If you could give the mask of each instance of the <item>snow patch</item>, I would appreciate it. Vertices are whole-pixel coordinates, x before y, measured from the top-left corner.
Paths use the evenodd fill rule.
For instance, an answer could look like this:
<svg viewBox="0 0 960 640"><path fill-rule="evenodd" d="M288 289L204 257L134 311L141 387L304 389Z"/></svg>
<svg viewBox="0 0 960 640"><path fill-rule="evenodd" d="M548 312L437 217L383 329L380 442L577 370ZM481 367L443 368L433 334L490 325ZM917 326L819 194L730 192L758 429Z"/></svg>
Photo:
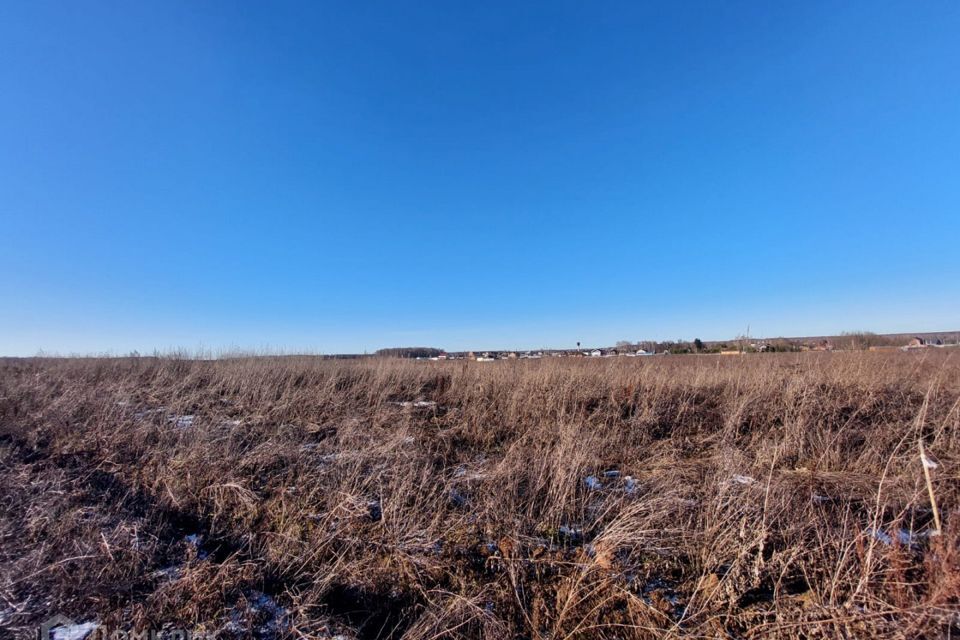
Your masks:
<svg viewBox="0 0 960 640"><path fill-rule="evenodd" d="M196 549L198 559L205 560L209 554L201 548L202 540L202 535L198 534L189 534L184 537L185 541Z"/></svg>
<svg viewBox="0 0 960 640"><path fill-rule="evenodd" d="M590 475L584 478L584 483L587 488L591 490L598 490L602 488L602 483L596 476Z"/></svg>
<svg viewBox="0 0 960 640"><path fill-rule="evenodd" d="M405 408L433 408L437 406L436 401L417 400L415 401L410 401L394 402L395 405Z"/></svg>
<svg viewBox="0 0 960 640"><path fill-rule="evenodd" d="M250 635L249 623L253 624L252 637L270 639L283 637L289 631L289 613L287 609L279 605L270 595L257 591L252 591L246 597L247 602L245 615L239 604L230 613L231 620L225 625L224 630L237 634Z"/></svg>
<svg viewBox="0 0 960 640"><path fill-rule="evenodd" d="M67 625L56 627L50 631L49 637L53 640L83 640L89 636L99 625L94 622L88 622L86 623Z"/></svg>
<svg viewBox="0 0 960 640"><path fill-rule="evenodd" d="M253 592L254 599L251 605L251 609L258 614L265 615L267 619L261 624L260 629L261 633L272 635L280 634L286 626L286 620L288 613L286 609L277 604L273 598L266 594L258 592Z"/></svg>
<svg viewBox="0 0 960 640"><path fill-rule="evenodd" d="M901 528L896 529L893 533L893 535L881 529L867 528L866 533L883 544L889 546L893 544L895 539L901 545L909 547L916 547L923 538L930 538L931 532L916 532Z"/></svg>
<svg viewBox="0 0 960 640"><path fill-rule="evenodd" d="M179 579L182 573L182 567L173 565L156 570L153 572L153 576L159 579L172 581L173 580Z"/></svg>
<svg viewBox="0 0 960 640"><path fill-rule="evenodd" d="M143 421L147 419L154 414L162 414L166 412L165 407L160 407L153 409L143 409L138 411L133 414L134 419L138 421Z"/></svg>
<svg viewBox="0 0 960 640"><path fill-rule="evenodd" d="M169 422L173 423L176 428L187 428L192 427L194 423L195 417L194 415L185 415L183 416L172 416L169 418Z"/></svg>
<svg viewBox="0 0 960 640"><path fill-rule="evenodd" d="M583 538L583 530L582 528L565 525L561 525L558 529L559 535L574 544L582 542Z"/></svg>

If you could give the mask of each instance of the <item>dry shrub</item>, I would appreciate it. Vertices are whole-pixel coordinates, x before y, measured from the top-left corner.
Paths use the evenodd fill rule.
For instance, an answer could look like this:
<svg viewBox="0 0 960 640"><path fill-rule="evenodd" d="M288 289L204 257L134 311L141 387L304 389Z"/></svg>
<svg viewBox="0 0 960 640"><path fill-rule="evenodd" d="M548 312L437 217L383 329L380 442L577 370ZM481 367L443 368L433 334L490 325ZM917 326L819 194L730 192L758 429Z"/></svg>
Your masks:
<svg viewBox="0 0 960 640"><path fill-rule="evenodd" d="M0 366L0 622L24 633L54 611L123 628L192 625L233 637L486 638L833 637L938 637L960 632L960 523L957 519L960 442L960 369L948 349L917 353L761 354L741 357L683 356L641 359L426 363L394 360L330 361L317 358L4 360ZM937 537L917 447L920 439L939 462L932 477L945 528Z"/></svg>

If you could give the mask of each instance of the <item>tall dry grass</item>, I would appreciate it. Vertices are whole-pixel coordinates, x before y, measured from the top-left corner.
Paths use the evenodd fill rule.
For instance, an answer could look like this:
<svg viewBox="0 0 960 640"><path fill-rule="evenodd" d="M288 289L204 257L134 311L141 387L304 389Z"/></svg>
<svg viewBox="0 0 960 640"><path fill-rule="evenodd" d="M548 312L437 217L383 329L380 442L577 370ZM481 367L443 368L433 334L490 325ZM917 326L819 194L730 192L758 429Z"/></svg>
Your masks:
<svg viewBox="0 0 960 640"><path fill-rule="evenodd" d="M216 631L224 637L493 638L825 637L942 637L960 631L960 483L960 368L955 355L939 350L922 353L848 353L474 363L377 360L338 363L315 358L7 360L0 367L0 627L26 633L53 611L116 628L156 628L167 622ZM938 536L918 447L921 442L938 467L929 471L943 529Z"/></svg>

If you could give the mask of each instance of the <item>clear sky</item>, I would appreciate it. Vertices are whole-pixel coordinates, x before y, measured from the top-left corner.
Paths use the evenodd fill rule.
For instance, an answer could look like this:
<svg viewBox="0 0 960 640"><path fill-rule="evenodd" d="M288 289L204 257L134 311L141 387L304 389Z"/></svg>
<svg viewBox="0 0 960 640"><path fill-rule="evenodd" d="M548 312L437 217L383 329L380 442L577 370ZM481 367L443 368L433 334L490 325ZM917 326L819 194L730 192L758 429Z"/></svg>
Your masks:
<svg viewBox="0 0 960 640"><path fill-rule="evenodd" d="M805 335L864 329L878 331L960 330L960 2L940 2L318 2L54 2L6 0L0 8L0 353L13 355L230 348L354 352L401 345L431 345L450 349L604 345L623 339L728 338L750 329L753 335Z"/></svg>

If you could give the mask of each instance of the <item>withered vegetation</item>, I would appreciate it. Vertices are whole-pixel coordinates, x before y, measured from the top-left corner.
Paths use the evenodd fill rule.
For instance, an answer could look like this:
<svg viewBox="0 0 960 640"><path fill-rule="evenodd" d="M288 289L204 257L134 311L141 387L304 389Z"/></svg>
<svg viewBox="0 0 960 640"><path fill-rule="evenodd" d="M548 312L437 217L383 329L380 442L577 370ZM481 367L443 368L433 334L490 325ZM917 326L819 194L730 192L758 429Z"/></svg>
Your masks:
<svg viewBox="0 0 960 640"><path fill-rule="evenodd" d="M917 353L776 354L495 362L326 361L315 358L256 358L208 361L170 358L5 360L0 367L0 628L26 634L53 612L112 628L159 628L166 624L219 632L219 637L363 638L724 638L943 637L960 632L960 361L948 349ZM925 479L919 449L921 440L930 459L930 488ZM938 503L942 529L937 533L930 491Z"/></svg>

